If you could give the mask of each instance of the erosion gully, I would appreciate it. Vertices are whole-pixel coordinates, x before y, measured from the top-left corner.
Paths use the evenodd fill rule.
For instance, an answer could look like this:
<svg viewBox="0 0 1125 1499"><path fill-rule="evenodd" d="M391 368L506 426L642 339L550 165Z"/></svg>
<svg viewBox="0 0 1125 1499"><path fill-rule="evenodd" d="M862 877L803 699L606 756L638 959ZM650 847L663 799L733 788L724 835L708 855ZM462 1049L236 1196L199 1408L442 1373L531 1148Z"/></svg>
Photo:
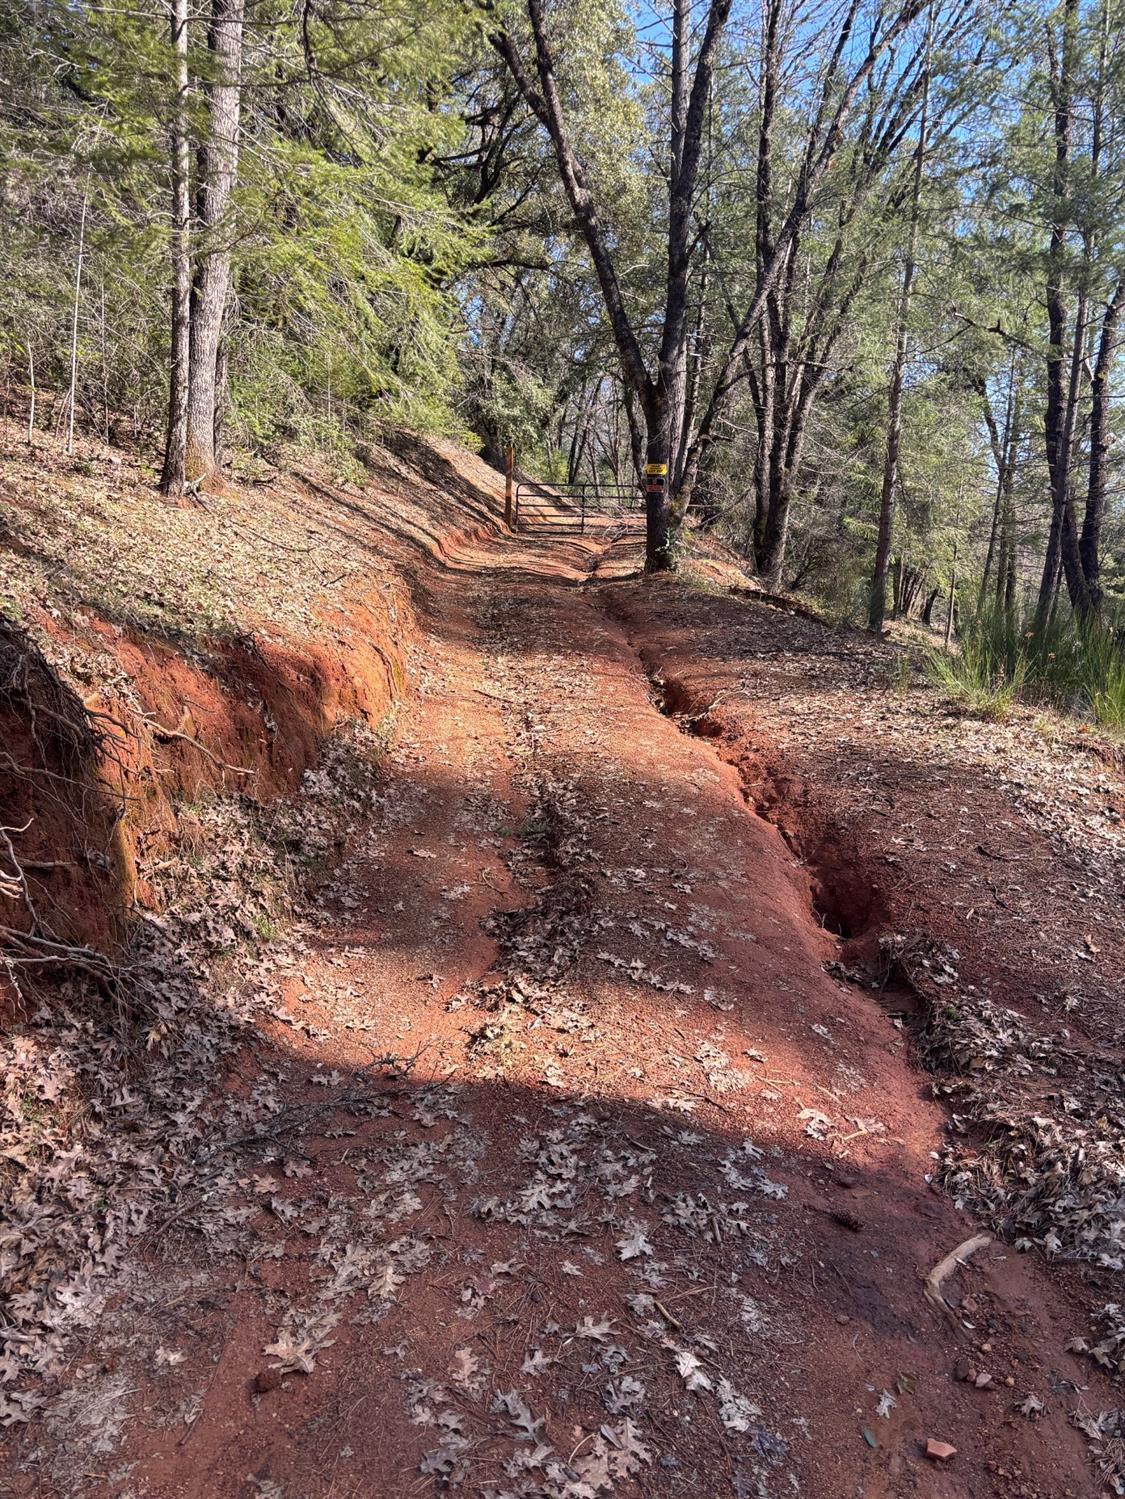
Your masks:
<svg viewBox="0 0 1125 1499"><path fill-rule="evenodd" d="M137 1495L596 1496L1057 1496L1095 1493L1082 1442L1060 1412L1031 1423L1015 1410L1033 1377L1088 1378L1063 1349L1068 1333L1031 1265L992 1243L959 1273L959 1324L922 1295L925 1274L977 1227L926 1180L943 1121L901 1026L869 994L830 975L841 925L873 916L825 906L834 871L817 871L778 830L779 814L720 752L703 706L682 701L622 622L593 542L482 548L419 580L428 634L415 651L416 692L381 763L376 794L314 897L283 988L284 1017L245 1064L244 1087L265 1068L286 1099L341 1099L309 1129L271 1142L232 1187L246 1237L236 1270L177 1230L143 1268L145 1291L107 1319L89 1353L91 1402L112 1375L122 1393L114 1421L57 1435L24 1470L58 1491ZM955 1377L966 1358L991 1372L987 1389ZM925 1455L931 1439L957 1449L950 1459Z"/></svg>

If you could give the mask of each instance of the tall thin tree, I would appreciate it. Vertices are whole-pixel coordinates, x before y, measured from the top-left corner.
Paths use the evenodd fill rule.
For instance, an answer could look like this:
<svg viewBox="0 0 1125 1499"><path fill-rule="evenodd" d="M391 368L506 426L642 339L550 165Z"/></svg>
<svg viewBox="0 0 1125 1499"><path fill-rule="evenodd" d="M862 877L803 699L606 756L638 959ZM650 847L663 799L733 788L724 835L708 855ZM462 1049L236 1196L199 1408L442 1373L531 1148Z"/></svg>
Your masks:
<svg viewBox="0 0 1125 1499"><path fill-rule="evenodd" d="M895 347L888 400L888 416L880 501L879 525L869 606L868 624L871 631L878 633L882 630L886 611L887 571L892 548L901 438L902 398L908 347L910 317L916 266L922 188L926 158L935 9L934 0L929 1L919 134L914 160L908 238L898 309Z"/></svg>
<svg viewBox="0 0 1125 1499"><path fill-rule="evenodd" d="M245 0L213 0L208 42L214 76L209 88L208 134L200 155L200 187L195 239L195 275L191 293L189 382L184 468L186 480L199 483L216 471L215 435L217 403L220 397L219 368L221 338L231 278L231 230L229 212L238 167L241 114L241 66Z"/></svg>
<svg viewBox="0 0 1125 1499"><path fill-rule="evenodd" d="M171 299L171 330L169 404L166 441L160 488L165 495L181 495L184 485L190 362L191 269L190 257L190 153L187 123L189 76L188 0L170 0L171 42L173 52L175 93L170 130L172 206L171 254L173 279Z"/></svg>

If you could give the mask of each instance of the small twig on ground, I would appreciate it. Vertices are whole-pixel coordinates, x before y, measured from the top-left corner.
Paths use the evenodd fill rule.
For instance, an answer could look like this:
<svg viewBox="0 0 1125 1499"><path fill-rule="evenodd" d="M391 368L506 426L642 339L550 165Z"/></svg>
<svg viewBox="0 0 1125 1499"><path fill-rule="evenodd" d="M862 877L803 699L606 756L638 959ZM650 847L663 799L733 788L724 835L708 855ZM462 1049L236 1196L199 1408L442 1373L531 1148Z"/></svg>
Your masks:
<svg viewBox="0 0 1125 1499"><path fill-rule="evenodd" d="M683 1331L683 1325L681 1321L673 1315L661 1301L655 1299L654 1303L655 1307L669 1324L679 1330Z"/></svg>
<svg viewBox="0 0 1125 1499"><path fill-rule="evenodd" d="M942 1289L943 1282L958 1267L966 1263L972 1255L992 1242L992 1234L980 1233L965 1240L943 1258L925 1277L924 1294L933 1306L948 1316L960 1332L964 1333L964 1326L944 1296Z"/></svg>
<svg viewBox="0 0 1125 1499"><path fill-rule="evenodd" d="M688 1090L683 1090L683 1096L698 1099L723 1112L729 1114L733 1112L729 1107L717 1099L704 1092Z"/></svg>

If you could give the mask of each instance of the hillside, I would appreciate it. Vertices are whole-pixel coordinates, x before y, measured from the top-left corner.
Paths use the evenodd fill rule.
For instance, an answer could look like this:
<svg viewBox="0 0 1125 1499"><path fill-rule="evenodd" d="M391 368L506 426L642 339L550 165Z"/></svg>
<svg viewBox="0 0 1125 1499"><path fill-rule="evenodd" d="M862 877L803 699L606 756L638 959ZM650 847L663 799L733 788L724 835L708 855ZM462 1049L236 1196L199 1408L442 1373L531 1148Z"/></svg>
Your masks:
<svg viewBox="0 0 1125 1499"><path fill-rule="evenodd" d="M1122 1483L1113 1372L1123 1343L1111 1302L1119 1242L1123 780L1110 745L1025 709L1001 725L962 717L889 646L756 596L714 546L674 577L638 579L639 534L626 524L504 534L501 478L454 444L403 439L344 478L309 462L254 473L182 507L157 497L150 474L119 452L26 445L5 430L2 575L14 622L4 628L5 1011L3 1410L8 1493L69 1495L606 1494L1082 1494Z"/></svg>
<svg viewBox="0 0 1125 1499"><path fill-rule="evenodd" d="M402 439L401 453L378 452L362 485L311 463L284 474L262 468L222 495L170 505L153 492L152 473L125 455L89 444L72 461L46 439L30 449L12 423L4 428L0 581L9 615L90 716L89 760L112 787L96 861L82 858L31 879L34 894L56 913L62 935L80 940L105 936L108 918L134 901L159 909L159 870L176 817L172 806L206 792L237 791L260 803L297 787L338 722L354 719L376 730L401 690L418 568L427 558L442 561L464 540L496 530L503 481L460 449ZM87 815L76 786L36 820L43 838L87 836L77 823L66 833L52 819ZM26 695L9 709L8 732L17 737L30 704ZM64 754L62 745L39 746L47 758ZM8 649L16 655L21 637L9 631ZM31 829L27 858L38 857Z"/></svg>
<svg viewBox="0 0 1125 1499"><path fill-rule="evenodd" d="M1108 1499L1125 1491L1125 181L1125 0L810 0L306 0L170 0L154 6L8 0L0 10L0 1499Z"/></svg>

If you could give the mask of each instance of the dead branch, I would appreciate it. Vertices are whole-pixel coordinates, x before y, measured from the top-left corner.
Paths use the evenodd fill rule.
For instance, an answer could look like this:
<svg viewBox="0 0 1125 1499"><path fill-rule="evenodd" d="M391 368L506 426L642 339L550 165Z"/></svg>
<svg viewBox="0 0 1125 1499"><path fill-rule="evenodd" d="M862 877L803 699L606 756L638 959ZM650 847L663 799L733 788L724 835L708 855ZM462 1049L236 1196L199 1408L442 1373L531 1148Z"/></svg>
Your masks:
<svg viewBox="0 0 1125 1499"><path fill-rule="evenodd" d="M118 971L109 959L94 949L78 944L69 944L0 923L0 942L9 949L6 955L8 960L20 966L42 966L57 965L77 967L90 972L104 982L117 985Z"/></svg>
<svg viewBox="0 0 1125 1499"><path fill-rule="evenodd" d="M964 1325L943 1295L942 1284L954 1270L968 1262L972 1255L992 1242L992 1234L980 1233L964 1241L942 1258L925 1278L924 1291L927 1300L937 1309L949 1317L960 1333L965 1333Z"/></svg>

